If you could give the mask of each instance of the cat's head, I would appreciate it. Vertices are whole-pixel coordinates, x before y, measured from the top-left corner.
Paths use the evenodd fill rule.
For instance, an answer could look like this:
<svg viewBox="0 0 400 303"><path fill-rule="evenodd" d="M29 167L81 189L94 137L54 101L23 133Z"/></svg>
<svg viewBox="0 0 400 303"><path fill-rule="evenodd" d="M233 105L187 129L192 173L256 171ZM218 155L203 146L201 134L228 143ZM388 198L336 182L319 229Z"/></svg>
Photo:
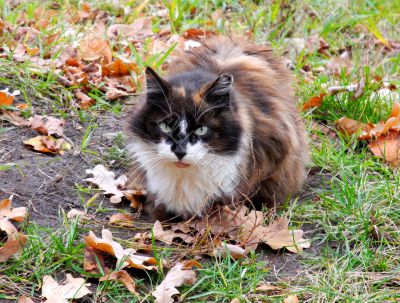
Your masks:
<svg viewBox="0 0 400 303"><path fill-rule="evenodd" d="M139 110L130 118L130 127L136 140L141 140L146 149L151 149L151 157L157 156L157 160L174 163L179 167L185 167L189 165L202 165L207 157L229 155L236 154L240 146L240 141L242 130L237 110L236 95L233 84L234 78L229 74L216 75L200 70L183 73L164 79L153 70L147 67L146 72L147 91ZM150 151L146 150L141 151L136 148L135 153L146 153L150 156Z"/></svg>

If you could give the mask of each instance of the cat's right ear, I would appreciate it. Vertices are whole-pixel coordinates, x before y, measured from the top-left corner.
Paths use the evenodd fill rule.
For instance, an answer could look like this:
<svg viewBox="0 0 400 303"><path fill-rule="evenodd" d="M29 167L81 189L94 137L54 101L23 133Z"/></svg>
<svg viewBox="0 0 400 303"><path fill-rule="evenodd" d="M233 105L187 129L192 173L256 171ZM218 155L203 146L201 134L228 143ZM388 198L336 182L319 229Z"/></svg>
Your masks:
<svg viewBox="0 0 400 303"><path fill-rule="evenodd" d="M169 83L162 78L150 67L146 67L146 79L147 93L147 97L163 96L166 98L169 94L171 90Z"/></svg>

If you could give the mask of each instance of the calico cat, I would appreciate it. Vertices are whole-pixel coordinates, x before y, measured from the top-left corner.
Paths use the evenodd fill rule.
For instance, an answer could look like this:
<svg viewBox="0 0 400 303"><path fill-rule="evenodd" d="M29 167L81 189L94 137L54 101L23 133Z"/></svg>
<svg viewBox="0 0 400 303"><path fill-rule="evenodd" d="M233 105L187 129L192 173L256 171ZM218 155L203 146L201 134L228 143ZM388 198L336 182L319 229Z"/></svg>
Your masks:
<svg viewBox="0 0 400 303"><path fill-rule="evenodd" d="M265 205L271 207L279 204L301 188L306 174L306 164L308 160L308 149L303 124L295 108L290 73L269 47L256 45L248 41L236 41L230 38L217 37L204 42L202 46L185 52L171 63L167 78L163 78L148 66L146 70L147 91L135 104L129 116L128 131L130 135L128 148L134 159L132 174L136 183L142 183L149 193L147 202L154 206L156 211L151 211L154 216L165 218L169 215L178 215L184 217L195 215L201 216L214 203L239 203L244 200L258 207Z"/></svg>

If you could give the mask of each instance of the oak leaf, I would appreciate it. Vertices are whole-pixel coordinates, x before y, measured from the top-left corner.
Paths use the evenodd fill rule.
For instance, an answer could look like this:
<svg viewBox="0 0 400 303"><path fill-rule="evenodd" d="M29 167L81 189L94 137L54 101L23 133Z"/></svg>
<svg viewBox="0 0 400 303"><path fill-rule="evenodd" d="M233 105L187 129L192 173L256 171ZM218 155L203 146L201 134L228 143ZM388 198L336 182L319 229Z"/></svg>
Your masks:
<svg viewBox="0 0 400 303"><path fill-rule="evenodd" d="M112 61L112 51L110 47L108 42L104 40L98 35L90 34L81 40L79 45L78 52L78 58L88 61L94 61L104 57L104 63L107 64Z"/></svg>
<svg viewBox="0 0 400 303"><path fill-rule="evenodd" d="M0 262L4 262L11 258L12 256L21 251L26 242L26 238L23 234L19 233L13 224L6 218L0 220L0 230L4 231L7 235L7 240L4 245L0 247Z"/></svg>
<svg viewBox="0 0 400 303"><path fill-rule="evenodd" d="M47 153L58 154L62 155L66 152L65 151L70 149L71 147L69 143L68 143L62 138L57 139L51 136L36 136L36 137L23 141L24 144L33 149L40 152Z"/></svg>
<svg viewBox="0 0 400 303"><path fill-rule="evenodd" d="M156 288L151 294L156 298L155 303L173 303L174 301L173 296L180 293L176 287L184 285L193 285L196 281L196 274L194 270L190 269L191 267L199 265L198 262L187 261L183 262L179 262L172 267L167 274L165 278Z"/></svg>
<svg viewBox="0 0 400 303"><path fill-rule="evenodd" d="M105 252L117 258L119 264L121 264L121 269L125 267L131 267L139 269L154 270L155 268L156 260L152 257L141 255L135 254L136 250L132 249L124 249L121 244L113 240L112 234L109 230L105 229L102 232L102 238L96 237L94 233L90 231L88 236L85 237L85 242L86 246L90 246L97 250Z"/></svg>
<svg viewBox="0 0 400 303"><path fill-rule="evenodd" d="M47 275L43 277L42 296L47 299L44 303L67 303L71 300L68 299L78 299L92 293L87 287L91 284L85 284L85 280L82 278L75 278L70 274L66 274L66 280L64 283L60 284L51 277L52 276Z"/></svg>
<svg viewBox="0 0 400 303"><path fill-rule="evenodd" d="M321 94L317 96L313 96L304 104L303 105L302 109L303 111L307 110L311 108L317 108L321 106L324 98L326 94L325 93L321 93Z"/></svg>
<svg viewBox="0 0 400 303"><path fill-rule="evenodd" d="M153 34L152 29L152 24L150 18L140 18L135 20L135 22L131 24L115 24L110 26L107 31L107 35L109 39L120 38L127 38L130 40L135 40L141 37L148 36Z"/></svg>
<svg viewBox="0 0 400 303"><path fill-rule="evenodd" d="M65 120L56 118L50 116L46 116L36 115L31 118L30 117L31 127L32 129L37 131L45 135L52 135L55 137L62 137L64 136L63 131L65 124Z"/></svg>
<svg viewBox="0 0 400 303"><path fill-rule="evenodd" d="M363 123L346 117L342 117L336 121L336 125L338 130L343 134L350 136L354 135L352 134L357 134L363 136L368 135L371 130L373 127L372 125Z"/></svg>
<svg viewBox="0 0 400 303"><path fill-rule="evenodd" d="M128 273L127 271L123 270L113 272L109 272L99 279L99 281L107 281L114 280L122 282L129 291L133 294L138 294L135 289L135 283L133 279Z"/></svg>
<svg viewBox="0 0 400 303"><path fill-rule="evenodd" d="M117 213L110 216L109 222L110 224L114 224L119 226L132 227L133 225L133 216L130 214Z"/></svg>
<svg viewBox="0 0 400 303"><path fill-rule="evenodd" d="M7 88L3 90L0 90L0 106L11 106L13 103L15 96L20 94L20 91L17 90L12 93L9 93L9 88Z"/></svg>

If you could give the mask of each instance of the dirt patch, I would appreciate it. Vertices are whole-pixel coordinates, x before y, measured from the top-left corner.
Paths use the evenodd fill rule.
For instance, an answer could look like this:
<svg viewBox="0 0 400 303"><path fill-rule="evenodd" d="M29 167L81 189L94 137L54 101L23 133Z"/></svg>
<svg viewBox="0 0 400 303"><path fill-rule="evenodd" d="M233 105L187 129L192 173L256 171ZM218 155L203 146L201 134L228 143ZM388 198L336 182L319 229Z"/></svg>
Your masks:
<svg viewBox="0 0 400 303"><path fill-rule="evenodd" d="M2 164L12 163L11 169L0 172L0 199L14 195L13 205L29 207L31 220L45 226L55 227L59 225L59 211L61 207L67 211L71 208L81 208L81 203L74 184L82 184L86 174L85 170L93 166L92 162L97 159L89 153L80 154L79 150L86 128L76 123L67 121L65 132L68 141L72 143L73 149L60 156L54 156L35 152L24 146L23 141L37 135L32 129L14 127L4 133L0 141L0 158ZM110 115L105 115L98 118L98 128L94 130L88 148L100 154L113 145L113 136L121 130L120 118ZM6 127L5 122L2 126Z"/></svg>

